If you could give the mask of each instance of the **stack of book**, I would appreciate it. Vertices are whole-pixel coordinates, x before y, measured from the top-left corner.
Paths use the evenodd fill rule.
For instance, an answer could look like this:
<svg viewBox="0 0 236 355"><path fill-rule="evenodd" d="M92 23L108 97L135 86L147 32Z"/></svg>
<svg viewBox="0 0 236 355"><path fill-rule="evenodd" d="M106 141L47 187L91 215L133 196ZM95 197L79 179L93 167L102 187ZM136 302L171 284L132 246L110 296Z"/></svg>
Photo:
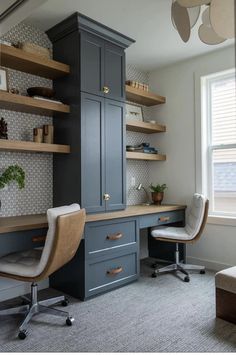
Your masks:
<svg viewBox="0 0 236 355"><path fill-rule="evenodd" d="M138 152L150 154L158 154L158 150L157 149L153 147L149 147L149 143L142 143L142 144L134 146L132 145L127 145L126 148L127 151Z"/></svg>

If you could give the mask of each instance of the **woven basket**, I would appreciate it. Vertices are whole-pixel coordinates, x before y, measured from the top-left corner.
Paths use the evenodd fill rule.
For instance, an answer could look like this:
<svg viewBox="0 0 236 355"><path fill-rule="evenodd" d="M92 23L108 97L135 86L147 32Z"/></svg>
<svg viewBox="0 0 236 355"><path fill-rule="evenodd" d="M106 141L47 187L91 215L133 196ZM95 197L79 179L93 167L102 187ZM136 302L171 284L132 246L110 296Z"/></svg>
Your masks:
<svg viewBox="0 0 236 355"><path fill-rule="evenodd" d="M25 51L29 53L30 53L45 57L48 59L50 59L50 50L46 48L39 46L33 43L28 42L24 42L19 44L19 48L20 48Z"/></svg>

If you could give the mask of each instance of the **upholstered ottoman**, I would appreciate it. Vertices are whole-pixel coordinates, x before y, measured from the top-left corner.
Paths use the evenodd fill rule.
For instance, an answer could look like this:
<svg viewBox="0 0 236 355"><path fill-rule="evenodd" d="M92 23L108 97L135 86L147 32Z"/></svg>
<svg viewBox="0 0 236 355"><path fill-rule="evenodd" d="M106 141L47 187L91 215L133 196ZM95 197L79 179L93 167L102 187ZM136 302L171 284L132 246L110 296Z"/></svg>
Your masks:
<svg viewBox="0 0 236 355"><path fill-rule="evenodd" d="M232 267L227 269L218 272L215 276L216 294L216 316L225 320L236 324L236 267Z"/></svg>

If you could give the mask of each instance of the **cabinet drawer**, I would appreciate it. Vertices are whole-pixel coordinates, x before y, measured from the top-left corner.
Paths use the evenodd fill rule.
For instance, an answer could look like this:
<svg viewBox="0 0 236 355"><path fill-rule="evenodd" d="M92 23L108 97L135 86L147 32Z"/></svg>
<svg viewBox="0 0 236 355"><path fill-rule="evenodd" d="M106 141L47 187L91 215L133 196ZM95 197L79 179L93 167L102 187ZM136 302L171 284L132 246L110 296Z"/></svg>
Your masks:
<svg viewBox="0 0 236 355"><path fill-rule="evenodd" d="M103 292L109 289L114 288L120 285L128 282L137 278L138 266L137 254L138 253L134 252L129 254L117 257L104 261L100 261L87 265L87 291L88 295L95 294L99 292Z"/></svg>
<svg viewBox="0 0 236 355"><path fill-rule="evenodd" d="M130 221L116 222L107 222L96 224L92 223L92 224L86 226L85 232L86 252L89 256L98 256L99 253L104 252L108 250L113 250L122 246L128 246L137 243L137 223L135 219Z"/></svg>
<svg viewBox="0 0 236 355"><path fill-rule="evenodd" d="M140 228L144 228L167 224L182 221L184 221L185 211L183 210L178 210L180 211L176 211L164 212L156 214L148 215L144 215L140 217Z"/></svg>

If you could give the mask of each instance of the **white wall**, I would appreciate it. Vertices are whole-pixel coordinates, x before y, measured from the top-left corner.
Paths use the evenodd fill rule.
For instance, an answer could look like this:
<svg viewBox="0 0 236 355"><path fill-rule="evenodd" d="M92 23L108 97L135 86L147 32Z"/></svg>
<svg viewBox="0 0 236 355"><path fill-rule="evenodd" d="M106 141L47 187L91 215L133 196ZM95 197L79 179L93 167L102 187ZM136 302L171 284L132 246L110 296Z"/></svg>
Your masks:
<svg viewBox="0 0 236 355"><path fill-rule="evenodd" d="M6 33L14 26L15 26L28 17L33 11L34 10L39 7L48 0L32 0L25 2L20 5L0 23L0 35L4 35Z"/></svg>
<svg viewBox="0 0 236 355"><path fill-rule="evenodd" d="M204 75L235 67L234 47L228 47L222 50L217 50L207 55L197 57L177 63L173 65L159 69L150 73L149 82L151 90L167 97L166 105L156 106L153 110L154 117L158 117L158 121L167 125L167 133L152 136L153 144L159 147L162 152L167 154L167 162L153 163L150 170L150 178L152 182L156 182L167 183L168 189L166 193L164 202L171 203L189 204L192 196L196 189L195 174L196 176L195 156L195 74L204 73ZM221 269L226 266L236 265L236 227L207 224L204 234L200 241L196 244L187 248L187 255L190 262L197 263L202 263L211 268L216 270Z"/></svg>

